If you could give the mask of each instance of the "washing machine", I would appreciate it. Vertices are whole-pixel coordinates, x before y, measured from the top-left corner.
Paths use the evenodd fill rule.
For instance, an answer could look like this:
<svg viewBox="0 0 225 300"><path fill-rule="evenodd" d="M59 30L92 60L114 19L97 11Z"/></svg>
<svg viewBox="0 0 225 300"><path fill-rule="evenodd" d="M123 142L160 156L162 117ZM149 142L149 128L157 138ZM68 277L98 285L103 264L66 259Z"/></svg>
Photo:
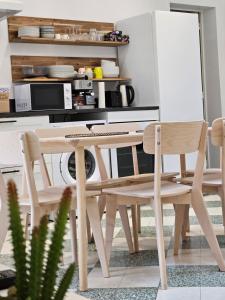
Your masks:
<svg viewBox="0 0 225 300"><path fill-rule="evenodd" d="M75 156L74 152L65 153L55 154L52 155L52 177L54 185L59 185L72 184L76 183L75 160ZM94 148L95 147L85 148L85 157L86 177L88 182L96 181L100 180L100 176ZM101 125L105 124L105 120L95 120L93 121L72 122L58 123L52 123L50 127L69 127L76 126L85 125L89 128L94 125ZM110 176L111 172L110 163L110 157L108 149L103 149L102 152L103 159L105 164L108 175Z"/></svg>

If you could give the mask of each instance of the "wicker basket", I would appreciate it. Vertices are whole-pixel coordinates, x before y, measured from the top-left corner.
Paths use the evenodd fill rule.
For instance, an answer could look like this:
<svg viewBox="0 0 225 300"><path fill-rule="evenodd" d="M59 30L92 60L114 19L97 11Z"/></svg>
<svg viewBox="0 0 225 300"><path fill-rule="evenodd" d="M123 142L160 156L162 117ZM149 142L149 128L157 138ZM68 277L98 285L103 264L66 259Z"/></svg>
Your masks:
<svg viewBox="0 0 225 300"><path fill-rule="evenodd" d="M0 112L10 112L10 108L9 95L9 89L5 88L0 88Z"/></svg>

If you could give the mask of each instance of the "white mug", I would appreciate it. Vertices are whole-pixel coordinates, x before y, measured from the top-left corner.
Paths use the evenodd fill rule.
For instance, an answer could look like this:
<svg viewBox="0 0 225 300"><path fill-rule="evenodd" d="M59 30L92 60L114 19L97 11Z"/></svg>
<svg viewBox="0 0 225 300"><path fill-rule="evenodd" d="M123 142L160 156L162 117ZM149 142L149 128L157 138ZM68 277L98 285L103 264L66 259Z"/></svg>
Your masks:
<svg viewBox="0 0 225 300"><path fill-rule="evenodd" d="M61 34L57 33L56 35L55 33L55 39L61 39Z"/></svg>

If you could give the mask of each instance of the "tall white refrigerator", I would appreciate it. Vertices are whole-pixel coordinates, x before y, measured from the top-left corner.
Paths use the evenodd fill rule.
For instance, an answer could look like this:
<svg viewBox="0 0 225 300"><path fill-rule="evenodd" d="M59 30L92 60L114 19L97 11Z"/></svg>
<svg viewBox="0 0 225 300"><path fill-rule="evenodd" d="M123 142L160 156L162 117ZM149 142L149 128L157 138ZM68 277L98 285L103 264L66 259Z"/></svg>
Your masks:
<svg viewBox="0 0 225 300"><path fill-rule="evenodd" d="M161 121L191 121L203 119L203 98L201 68L201 58L198 15L175 12L158 11L134 17L128 19L119 21L116 28L130 35L130 44L126 47L119 48L119 59L121 76L128 76L132 78L132 83L136 92L135 106L144 106L159 105ZM164 160L164 170L169 171L174 170L174 165L178 170L178 159L174 157L166 157ZM188 168L193 168L195 164L195 155L188 155L187 164Z"/></svg>

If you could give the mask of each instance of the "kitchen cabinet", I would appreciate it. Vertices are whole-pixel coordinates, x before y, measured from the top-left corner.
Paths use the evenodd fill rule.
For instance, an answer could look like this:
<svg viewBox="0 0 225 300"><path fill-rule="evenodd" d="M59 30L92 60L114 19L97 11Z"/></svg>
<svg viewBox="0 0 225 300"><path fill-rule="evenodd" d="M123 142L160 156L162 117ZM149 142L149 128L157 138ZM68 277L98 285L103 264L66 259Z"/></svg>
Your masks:
<svg viewBox="0 0 225 300"><path fill-rule="evenodd" d="M6 132L15 131L22 131L20 132L34 130L38 128L45 127L49 126L49 116L36 116L34 117L11 118L0 118L0 132L2 131ZM0 165L0 168L4 175L4 179L6 180L13 179L17 184L19 191L21 191L22 181L22 163L21 161L16 165L10 166ZM41 186L41 179L40 170L38 165L34 165L35 175L37 179L38 186ZM51 156L49 155L45 157L50 176L51 176Z"/></svg>

